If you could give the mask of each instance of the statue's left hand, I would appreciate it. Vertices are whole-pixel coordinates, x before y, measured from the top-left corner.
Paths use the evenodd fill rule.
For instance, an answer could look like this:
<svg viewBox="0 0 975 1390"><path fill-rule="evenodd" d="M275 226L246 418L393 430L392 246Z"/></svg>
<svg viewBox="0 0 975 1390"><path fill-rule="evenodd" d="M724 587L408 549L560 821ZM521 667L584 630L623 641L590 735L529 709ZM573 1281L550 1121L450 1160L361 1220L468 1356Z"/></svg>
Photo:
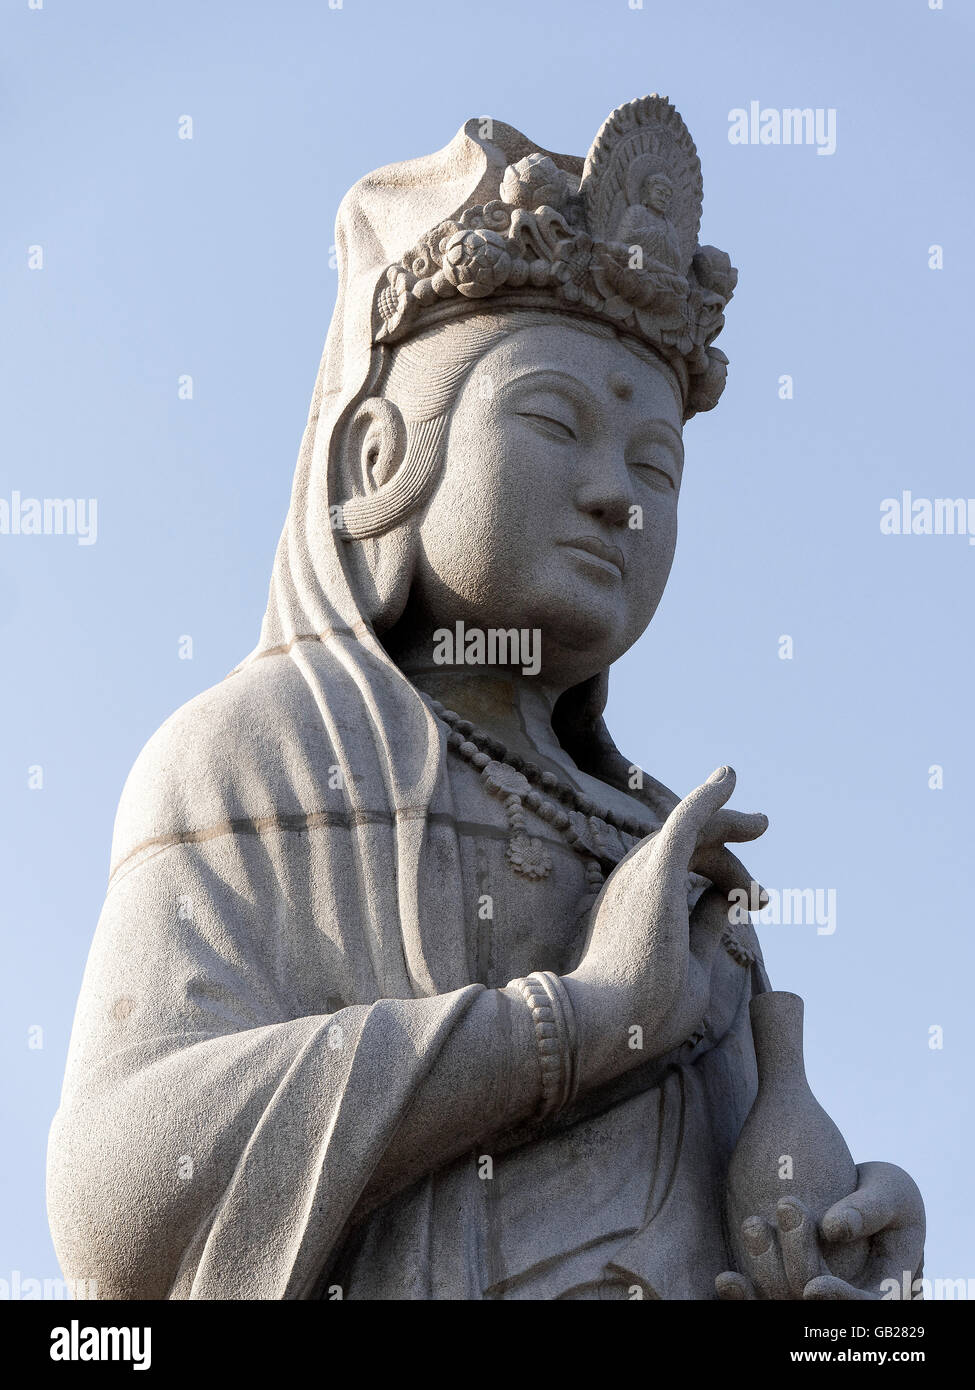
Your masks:
<svg viewBox="0 0 975 1390"><path fill-rule="evenodd" d="M899 1289L909 1286L922 1263L925 1226L923 1201L915 1183L905 1171L890 1163L872 1162L858 1165L858 1186L852 1194L831 1206L818 1229L810 1213L798 1199L790 1197L778 1202L775 1226L756 1215L742 1225L751 1265L746 1273L725 1272L716 1277L717 1296L724 1300L778 1299L833 1300L879 1300L885 1297L884 1281L895 1280ZM823 1247L838 1246L869 1237L871 1252L856 1285L832 1274L826 1263Z"/></svg>

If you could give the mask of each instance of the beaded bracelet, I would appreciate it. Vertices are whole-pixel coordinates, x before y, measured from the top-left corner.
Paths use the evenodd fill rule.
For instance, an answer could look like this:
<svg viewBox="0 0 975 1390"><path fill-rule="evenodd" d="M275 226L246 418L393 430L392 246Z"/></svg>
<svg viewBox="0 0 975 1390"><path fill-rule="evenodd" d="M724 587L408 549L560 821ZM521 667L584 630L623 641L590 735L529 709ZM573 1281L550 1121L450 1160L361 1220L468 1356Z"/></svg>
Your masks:
<svg viewBox="0 0 975 1390"><path fill-rule="evenodd" d="M534 1023L541 1075L542 1097L537 1119L547 1118L564 1108L574 1098L576 1087L577 1030L571 1001L560 978L552 971L541 971L511 982L510 987L518 990L531 1011Z"/></svg>

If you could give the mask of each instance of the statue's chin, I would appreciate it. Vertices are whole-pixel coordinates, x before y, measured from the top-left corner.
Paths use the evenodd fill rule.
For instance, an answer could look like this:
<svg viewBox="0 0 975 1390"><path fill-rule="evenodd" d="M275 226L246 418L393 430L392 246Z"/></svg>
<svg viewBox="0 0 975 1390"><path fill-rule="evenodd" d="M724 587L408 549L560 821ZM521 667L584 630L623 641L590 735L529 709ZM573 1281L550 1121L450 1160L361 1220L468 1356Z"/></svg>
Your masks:
<svg viewBox="0 0 975 1390"><path fill-rule="evenodd" d="M566 679L573 684L584 680L606 668L619 658L631 643L623 641L615 622L607 622L605 615L598 617L581 616L577 609L534 623L541 633L541 643L544 663L551 669L553 663L557 663Z"/></svg>
<svg viewBox="0 0 975 1390"><path fill-rule="evenodd" d="M533 625L541 630L543 650L560 649L589 659L591 674L604 669L618 659L636 642L646 629L652 617L652 611L630 612L621 597L615 602L591 598L574 588L543 608L537 608Z"/></svg>

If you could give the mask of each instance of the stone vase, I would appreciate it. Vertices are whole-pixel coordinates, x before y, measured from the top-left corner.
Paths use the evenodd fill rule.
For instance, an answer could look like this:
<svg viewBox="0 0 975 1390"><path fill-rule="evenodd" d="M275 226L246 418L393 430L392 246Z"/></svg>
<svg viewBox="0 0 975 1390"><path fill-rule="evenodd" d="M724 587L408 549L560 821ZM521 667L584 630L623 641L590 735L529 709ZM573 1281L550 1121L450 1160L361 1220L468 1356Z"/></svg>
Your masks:
<svg viewBox="0 0 975 1390"><path fill-rule="evenodd" d="M806 1079L803 1052L803 1000L791 992L768 991L751 999L750 1016L758 1073L758 1092L741 1132L729 1166L726 1196L731 1247L740 1271L747 1273L749 1266L741 1235L741 1225L749 1216L762 1216L776 1227L776 1207L781 1198L793 1196L801 1201L819 1224L829 1207L856 1189L857 1167L839 1130L815 1098ZM829 1270L840 1277L853 1281L862 1271L869 1253L867 1240L851 1243L822 1245Z"/></svg>

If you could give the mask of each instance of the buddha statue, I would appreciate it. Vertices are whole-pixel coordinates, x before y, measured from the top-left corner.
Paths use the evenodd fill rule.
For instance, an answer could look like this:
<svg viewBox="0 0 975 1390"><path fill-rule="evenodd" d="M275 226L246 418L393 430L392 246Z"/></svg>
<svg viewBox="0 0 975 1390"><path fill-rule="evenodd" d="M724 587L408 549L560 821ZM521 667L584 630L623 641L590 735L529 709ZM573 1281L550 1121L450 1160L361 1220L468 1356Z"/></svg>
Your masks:
<svg viewBox="0 0 975 1390"><path fill-rule="evenodd" d="M736 774L722 766L681 798L619 751L603 719L610 668L646 631L665 589L674 553L686 423L719 400L728 361L714 345L737 275L724 253L699 243L702 175L692 141L673 106L654 95L611 114L585 160L539 149L509 125L472 119L441 152L373 172L348 193L338 214L339 289L256 649L223 681L172 715L143 750L121 796L107 897L87 966L49 1158L49 1212L65 1276L97 1280L100 1297L132 1299L862 1299L922 1264L924 1210L912 1179L889 1163L856 1163L803 1082L798 998L771 989L750 916L728 910L735 895L762 893L731 848L762 835L766 817L729 808ZM642 267L629 264L626 231L647 250ZM650 190L636 217L633 186Z"/></svg>

